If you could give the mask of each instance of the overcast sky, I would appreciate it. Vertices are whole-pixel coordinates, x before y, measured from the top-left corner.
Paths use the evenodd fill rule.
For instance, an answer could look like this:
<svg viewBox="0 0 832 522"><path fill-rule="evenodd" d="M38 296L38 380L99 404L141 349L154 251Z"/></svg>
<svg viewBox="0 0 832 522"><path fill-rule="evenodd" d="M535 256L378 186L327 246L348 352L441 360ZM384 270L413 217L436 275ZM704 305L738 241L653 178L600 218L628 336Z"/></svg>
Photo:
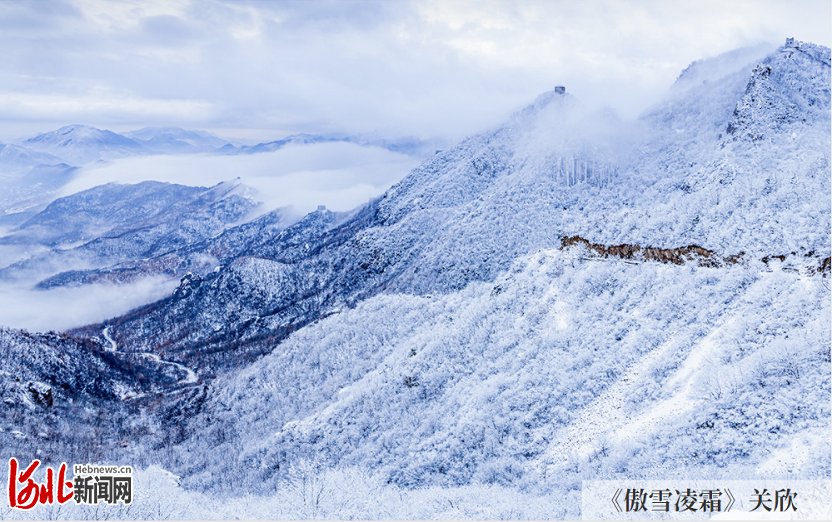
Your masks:
<svg viewBox="0 0 832 522"><path fill-rule="evenodd" d="M368 133L390 136L440 137L453 140L498 123L510 112L556 84L565 84L570 92L592 104L609 104L624 116L631 116L655 99L690 61L761 41L781 43L787 35L830 46L832 19L829 0L767 1L609 1L469 2L444 0L359 2L353 1L237 2L172 0L124 2L88 0L67 1L53 0L36 2L0 1L0 141L70 123L83 123L120 130L148 125L176 125L207 129L232 138L264 139L298 131Z"/></svg>

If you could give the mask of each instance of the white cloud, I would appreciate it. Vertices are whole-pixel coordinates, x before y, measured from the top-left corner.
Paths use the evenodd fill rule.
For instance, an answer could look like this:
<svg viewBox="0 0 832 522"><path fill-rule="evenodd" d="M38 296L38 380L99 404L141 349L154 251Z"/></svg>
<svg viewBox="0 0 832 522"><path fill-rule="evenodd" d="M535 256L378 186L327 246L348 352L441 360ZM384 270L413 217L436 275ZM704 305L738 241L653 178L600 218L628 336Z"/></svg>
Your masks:
<svg viewBox="0 0 832 522"><path fill-rule="evenodd" d="M0 113L0 137L17 134L9 130L35 118L44 128L72 121L101 125L187 124L205 128L246 128L268 138L282 131L341 131L457 138L496 123L514 109L555 84L566 84L572 93L592 103L606 102L626 114L632 114L653 100L690 61L761 41L781 42L787 35L828 45L832 42L828 1L784 1L688 2L599 0L584 2L471 2L439 0L411 2L110 2L80 0L69 2L0 4L0 42L5 54L0 73L7 96L43 96L45 100L75 99L77 103L51 104L54 110ZM89 91L112 93L132 102L121 105L97 102ZM134 109L145 101L149 110L142 114Z"/></svg>
<svg viewBox="0 0 832 522"><path fill-rule="evenodd" d="M75 288L59 288L47 290L35 290L27 284L15 284L3 283L0 288L0 326L28 329L34 331L63 330L97 322L120 315L136 307L159 299L170 293L177 287L178 281L160 277L150 277L131 283L116 285L87 285Z"/></svg>
<svg viewBox="0 0 832 522"><path fill-rule="evenodd" d="M256 197L265 203L263 210L289 206L299 217L322 204L335 211L351 210L383 192L415 166L420 160L383 149L344 143L324 143L308 145L291 145L275 152L233 156L199 155L172 155L131 157L81 169L67 186L62 188L62 196L109 182L136 183L150 179L190 185L208 186L238 177L247 185L257 190ZM76 268L69 259L63 258L60 267L47 267L12 283L0 283L0 325L35 330L61 330L100 321L124 313L137 306L159 299L175 288L176 280L155 277L121 285L86 285L82 287L34 290L33 285L56 272ZM42 250L42 246L11 246L0 247L1 267Z"/></svg>
<svg viewBox="0 0 832 522"><path fill-rule="evenodd" d="M141 98L134 95L110 92L106 89L98 89L93 92L79 95L41 94L18 92L0 92L0 118L11 119L44 119L60 114L73 121L79 118L86 118L91 112L119 114L123 118L129 118L136 120L162 118L171 118L181 121L193 121L202 117L210 116L215 111L209 103L203 101L182 99L159 99Z"/></svg>
<svg viewBox="0 0 832 522"><path fill-rule="evenodd" d="M290 145L275 152L233 156L197 155L132 157L114 161L108 164L81 169L72 182L62 189L62 194L70 194L109 182L136 183L150 179L182 184L207 186L240 177L243 183L258 190L258 199L263 201L268 209L290 206L299 213L307 213L321 204L334 211L347 211L382 193L419 163L415 158L374 147L367 147L346 143L324 143L307 145Z"/></svg>

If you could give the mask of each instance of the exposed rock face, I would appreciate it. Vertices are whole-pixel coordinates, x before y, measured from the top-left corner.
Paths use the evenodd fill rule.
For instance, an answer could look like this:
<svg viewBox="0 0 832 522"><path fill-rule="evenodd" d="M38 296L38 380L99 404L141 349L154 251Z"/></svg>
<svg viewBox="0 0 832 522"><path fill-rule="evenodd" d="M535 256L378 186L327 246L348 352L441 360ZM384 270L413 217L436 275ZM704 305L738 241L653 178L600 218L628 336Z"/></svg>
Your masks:
<svg viewBox="0 0 832 522"><path fill-rule="evenodd" d="M605 258L611 257L628 260L651 261L681 265L691 261L700 266L715 267L735 264L744 259L745 253L741 252L733 255L721 256L712 251L696 245L672 248L661 248L629 244L607 245L592 242L578 235L561 238L561 248L567 248L577 246L582 247ZM807 270L808 274L817 273L828 274L830 269L830 257L822 259L813 252L799 257L795 251L789 254L768 255L763 257L759 260L767 266L773 261L785 262L789 258L800 257L804 260L817 260L820 265L810 265Z"/></svg>
<svg viewBox="0 0 832 522"><path fill-rule="evenodd" d="M673 248L644 247L639 245L624 244L608 246L592 242L580 236L570 236L562 238L560 247L565 248L577 245L583 246L588 250L599 254L604 257L615 257L623 259L637 259L647 261L656 261L666 263L683 264L689 261L693 261L702 266L716 266L722 263L737 263L742 254L719 258L713 251L695 245Z"/></svg>

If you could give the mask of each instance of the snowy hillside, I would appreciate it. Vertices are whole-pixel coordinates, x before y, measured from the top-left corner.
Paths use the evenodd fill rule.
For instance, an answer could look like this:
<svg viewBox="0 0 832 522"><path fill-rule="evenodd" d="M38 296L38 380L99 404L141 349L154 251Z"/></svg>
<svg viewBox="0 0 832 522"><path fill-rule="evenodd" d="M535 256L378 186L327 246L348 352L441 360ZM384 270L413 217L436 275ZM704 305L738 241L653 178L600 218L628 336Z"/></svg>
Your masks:
<svg viewBox="0 0 832 522"><path fill-rule="evenodd" d="M200 420L195 420L175 466L193 486L211 486L212 450L194 464L194 457L220 439L223 448L244 447L237 462L258 469L251 481L280 479L281 471L307 458L321 459L324 465L366 466L401 485L491 483L535 486L545 476L570 477L665 476L669 473L828 476L828 410L820 398L829 394L828 281L818 270L828 256L829 172L829 50L792 42L763 59L725 71L721 60L717 77L682 96L674 93L636 124L622 123L604 113L588 114L570 94L547 93L496 131L472 138L426 163L352 221L323 234L306 259L259 264L265 279L250 278L230 295L221 284L223 272L204 281L198 302L252 302L260 331L280 336L280 326L297 320L296 312L250 300L260 291L290 300L311 291L307 318L325 315L368 295L401 291L434 297L379 296L296 333L247 370L219 377ZM681 267L612 258L585 261L574 254L547 251L518 262L514 260L573 233L605 245L626 244L667 248L695 245L734 260L721 266ZM137 315L121 328L128 346L157 327ZM154 308L153 317L189 323L187 298L167 310ZM763 107L791 100L787 119L763 108L742 119L744 107L770 97ZM803 461L782 460L789 444L802 447ZM199 343L185 345L192 361L199 359ZM742 139L765 127L767 140ZM198 321L218 320L220 316L209 309ZM682 123L696 127L668 133ZM614 434L627 426L626 438Z"/></svg>
<svg viewBox="0 0 832 522"><path fill-rule="evenodd" d="M113 282L124 283L155 275L181 277L189 273L199 277L214 271L218 267L227 264L244 255L251 248L262 248L270 242L275 240L283 230L296 221L295 216L279 209L267 213L251 221L227 229L220 234L200 241L194 238L186 242L169 243L162 253L138 259L134 256L109 266L68 271L64 271L44 281L42 286L58 287L65 286L78 286L103 282Z"/></svg>
<svg viewBox="0 0 832 522"><path fill-rule="evenodd" d="M590 259L579 250L541 252L522 259L492 283L478 283L446 296L379 296L300 331L245 371L216 380L202 415L192 420L193 439L182 445L176 467L191 485L220 487L218 462L212 456L216 440L224 456L235 454L240 470L250 470L251 485L265 484L301 459L367 468L402 486L492 483L545 491L550 484L567 487L589 478L791 475L819 477L829 474L829 437L829 299L828 280L765 267L760 263L723 269ZM805 448L805 457L781 461L793 442Z"/></svg>
<svg viewBox="0 0 832 522"><path fill-rule="evenodd" d="M586 111L572 95L548 92L495 131L471 138L426 162L388 192L342 224L305 231L305 250L296 254L287 238L249 248L240 253L280 263L280 272L295 282L286 288L279 280L226 293L220 282L224 273L208 274L203 290L176 303L161 303L145 314L132 315L125 323L125 343L151 349L150 332L175 331L197 318L206 324L217 324L227 335L260 335L313 320L379 292L431 293L460 289L472 281L492 279L518 257L541 248L557 247L565 236L579 235L592 242L609 245L626 244L664 248L698 245L724 258L739 258L746 262L784 255L819 266L828 253L829 229L822 217L829 214L829 118L814 109L772 130L764 148L755 142L736 141L726 130L735 119L734 108L746 105L747 90L759 83L759 69L753 62L740 65L725 77L723 61L719 60L718 74L685 96L673 93L637 123L622 122L609 114ZM799 90L784 82L766 83L765 89L803 102L799 107L829 107L829 64L793 51L800 46L828 59L828 50L793 42L765 58L766 67L782 69L781 75L802 78ZM201 303L258 302L259 293L304 299L290 309L268 307L254 309L239 322L229 321L222 308L205 310ZM198 354L206 336L202 327L190 330L187 351ZM179 336L169 348L186 349ZM742 126L758 125L754 119ZM697 66L706 70L707 60Z"/></svg>
<svg viewBox="0 0 832 522"><path fill-rule="evenodd" d="M267 220L262 228L242 226L198 247L209 252L230 244L232 258L216 270L206 271L207 266L196 266L194 274L186 274L177 290L168 298L140 308L113 320L112 334L125 351L153 351L163 344L166 348L166 357L198 369L207 377L242 367L272 349L271 342L283 339L292 331L320 317L322 304L331 305L332 300L347 293L347 288L327 288L329 272L300 272L295 265L309 255L310 248L322 235L337 231L349 216L320 209L288 227ZM158 263L178 275L183 262L188 266L205 254L183 250L138 265L138 271L116 269L95 274L94 282L111 275L128 278L144 274L144 268L156 269ZM78 335L96 335L100 330L98 324L77 330ZM269 258L253 255L253 251L269 254ZM250 235L250 232L265 232L264 236Z"/></svg>
<svg viewBox="0 0 832 522"><path fill-rule="evenodd" d="M42 278L72 269L100 268L128 260L144 259L187 247L213 237L244 219L257 207L257 203L246 195L245 187L236 182L224 183L211 188L186 186L154 182L145 182L135 185L108 184L55 200L44 209L0 238L0 245L43 246L50 248L45 253L34 247L36 254L22 260L0 259L0 279L23 279Z"/></svg>
<svg viewBox="0 0 832 522"><path fill-rule="evenodd" d="M36 151L45 152L64 159L74 165L80 165L92 162L148 152L142 144L134 140L108 130L103 130L83 125L69 125L56 130L38 135L23 141L23 145Z"/></svg>
<svg viewBox="0 0 832 522"><path fill-rule="evenodd" d="M141 400L152 400L161 392L177 391L186 394L199 391L186 379L187 374L174 364L146 354L120 354L108 342L95 339L81 339L53 332L37 334L0 327L0 349L4 355L0 384L0 392L3 398L3 413L0 417L0 446L5 456L13 455L22 460L38 458L52 461L70 453L79 460L96 461L105 458L113 448L120 448L125 456L132 451L127 441L148 437L147 430L156 427L148 423L146 405L140 408Z"/></svg>
<svg viewBox="0 0 832 522"><path fill-rule="evenodd" d="M74 168L57 157L25 148L14 144L0 144L0 182L4 188L0 196L0 225L21 223L35 211L31 210L44 202L72 178Z"/></svg>
<svg viewBox="0 0 832 522"><path fill-rule="evenodd" d="M423 165L379 202L379 213L386 229L368 231L361 239L370 242L388 258L408 257L404 274L396 278L396 288L424 291L451 286L457 288L472 279L490 278L518 254L555 244L560 237L576 234L604 244L629 243L667 247L695 244L729 255L745 252L750 256L828 251L829 179L829 51L800 43L825 59L810 59L786 46L764 61L778 76L794 78L793 83L760 81L760 72L751 63L729 75L707 83L686 96L671 98L635 125L621 124L603 114L587 114L572 97L550 93L493 133L475 138ZM754 95L744 91L757 90L794 100L792 120L770 126L777 118L767 110L740 124L732 111L742 109ZM728 130L733 123L736 129L766 125L769 136L764 146L736 142ZM422 232L428 229L439 230L440 238Z"/></svg>

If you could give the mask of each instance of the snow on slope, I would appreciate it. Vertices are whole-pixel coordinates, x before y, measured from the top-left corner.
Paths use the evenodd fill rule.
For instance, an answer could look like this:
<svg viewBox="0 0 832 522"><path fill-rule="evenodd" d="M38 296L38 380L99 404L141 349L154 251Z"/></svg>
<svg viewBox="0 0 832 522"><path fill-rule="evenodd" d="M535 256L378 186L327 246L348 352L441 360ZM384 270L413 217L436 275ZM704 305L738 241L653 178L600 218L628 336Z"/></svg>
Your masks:
<svg viewBox="0 0 832 522"><path fill-rule="evenodd" d="M25 140L22 144L27 147L38 151L48 153L61 158L74 165L78 165L148 152L142 144L125 136L109 131L83 125L68 125L54 131L48 132Z"/></svg>
<svg viewBox="0 0 832 522"><path fill-rule="evenodd" d="M16 172L20 170L24 170L40 164L47 165L53 165L61 163L60 159L49 154L37 152L14 144L0 144L0 165L4 174L11 172Z"/></svg>
<svg viewBox="0 0 832 522"><path fill-rule="evenodd" d="M604 244L626 243L667 247L696 244L727 255L744 252L757 258L777 252L826 252L829 244L830 183L829 170L830 128L829 49L800 43L782 47L763 62L780 81L763 78L753 62L681 96L672 95L636 124L622 123L608 115L588 113L571 96L548 93L496 131L472 138L421 166L379 201L379 214L384 227L368 230L358 240L406 266L393 288L422 292L440 288L458 288L472 279L489 279L512 259L537 248L555 245L560 237L576 234ZM757 111L738 122L732 112L764 96L778 109ZM765 143L736 142L727 131L733 122L736 134L766 132ZM818 59L807 57L796 49L805 49Z"/></svg>
<svg viewBox="0 0 832 522"><path fill-rule="evenodd" d="M28 458L47 458L66 451L69 446L76 445L78 457L99 458L117 432L111 425L118 411L116 390L143 389L144 379L131 372L137 369L100 355L94 343L71 338L60 334L32 334L0 327L0 351L3 355L3 366L0 370L0 393L3 403L0 419L0 444L4 458L15 456L22 460ZM98 414L104 407L111 415L103 416Z"/></svg>
<svg viewBox="0 0 832 522"><path fill-rule="evenodd" d="M829 227L815 217L829 213L828 148L806 140L791 141L791 133L829 141L829 121L816 110L772 130L772 140L761 144L734 141L726 132L735 108L744 98L748 85L757 82L752 61L727 74L722 62L712 74L707 60L697 66L710 80L680 96L674 94L636 124L623 123L608 113L591 113L569 94L547 92L496 130L469 139L423 164L380 198L339 223L316 212L271 240L240 252L275 270L262 270L261 277L246 279L246 262L230 263L216 273L206 274L198 291L139 310L113 327L131 349L153 351L155 343L182 354L191 367L215 366L214 353L230 358L229 346L242 353L263 353L274 348L266 343L247 344L252 338L282 338L292 330L380 292L442 293L463 288L471 282L492 280L518 257L538 249L558 247L563 236L579 234L593 242L625 243L666 248L698 244L725 256L745 252L743 263L781 254L812 254L814 263L828 251ZM803 60L789 50L798 45L822 57L829 50L793 42L764 60L787 76L814 78L787 96L806 101L806 106L829 106L828 65L821 60ZM790 90L788 82L767 83L763 91Z"/></svg>
<svg viewBox="0 0 832 522"><path fill-rule="evenodd" d="M207 132L189 130L176 127L147 127L138 130L125 133L125 136L140 142L146 147L156 153L183 153L206 152L215 152L229 143Z"/></svg>
<svg viewBox="0 0 832 522"><path fill-rule="evenodd" d="M125 312L136 306L159 299L175 287L178 271L165 269L135 273L129 278L117 273L110 273L96 281L101 285L70 289L84 270L99 270L117 263L140 260L190 248L214 238L247 217L258 205L247 196L245 187L236 182L222 183L213 187L194 187L154 182L145 182L134 185L109 184L58 199L7 234L0 236L0 311L0 324L7 326L50 328L75 327ZM215 248L186 258L189 262L211 270L217 266L217 258L227 241L218 240ZM65 311L68 301L78 305Z"/></svg>
<svg viewBox="0 0 832 522"><path fill-rule="evenodd" d="M60 187L71 179L74 168L66 164L61 159L51 155L34 151L14 144L0 144L0 182L3 188L0 198L0 226L5 222L14 224L24 221L28 216L26 212L48 202L48 198Z"/></svg>
<svg viewBox="0 0 832 522"><path fill-rule="evenodd" d="M242 256L251 248L262 248L273 241L279 233L296 221L297 217L283 209L279 209L267 213L251 221L224 230L221 234L196 242L169 244L171 249L159 255L137 259L133 258L105 268L65 271L43 282L41 286L66 286L79 287L84 285L106 281L113 281L121 284L157 274L163 274L180 278L188 273L199 276L215 271L220 265L225 265Z"/></svg>
<svg viewBox="0 0 832 522"><path fill-rule="evenodd" d="M225 225L234 224L249 214L258 204L250 198L245 186L236 181L220 183L212 187L197 187L150 181L130 185L110 183L57 199L1 239L3 243L11 242L41 244L57 247L87 242L97 239L115 239L128 233L164 225L182 242L151 246L156 250L171 249L194 240L213 235ZM134 250L149 246L135 240L119 247L123 249Z"/></svg>
<svg viewBox="0 0 832 522"><path fill-rule="evenodd" d="M688 218L691 225L690 235L705 237L707 242L723 249L733 245L749 252L773 251L779 249L783 252L829 252L830 180L830 53L828 48L792 41L756 66L720 140L719 153L712 163L689 174L682 189L689 194L672 199L664 209L673 209L680 219Z"/></svg>
<svg viewBox="0 0 832 522"><path fill-rule="evenodd" d="M192 422L181 459L171 462L191 485L214 487L212 451L235 455L242 469L252 469L251 484L271 484L296 462L314 458L327 465L363 466L401 485L496 483L536 489L548 481L569 487L584 478L622 476L794 474L803 477L829 476L829 442L816 434L828 429L829 295L827 278L764 265L756 260L779 252L828 256L829 230L821 216L829 215L829 49L791 41L757 65L751 61L727 72L721 61L715 75L683 96L673 94L633 127L605 113L588 114L572 96L548 92L495 131L470 139L419 167L369 209L370 226L357 227L354 238L324 252L343 264L364 258L385 280L382 291L423 295L381 295L303 329L240 374L220 375L202 415ZM724 254L747 253L738 265L714 268L579 259L582 254L547 251L516 260L571 233L609 244L622 242L665 247L698 244ZM786 465L771 456L797 444L806 458ZM280 272L298 292L302 271L283 263ZM760 102L779 106L743 114L743 106ZM284 295L280 281L264 280L274 295Z"/></svg>
<svg viewBox="0 0 832 522"><path fill-rule="evenodd" d="M192 421L200 429L182 449L180 465L190 486L215 486L219 463L210 456L217 449L249 473L251 484L269 484L305 458L329 465L360 466L404 486L496 483L540 491L590 478L650 476L829 476L829 440L813 437L805 460L789 469L765 464L769 454L829 427L829 292L825 279L778 270L766 271L761 264L720 269L585 259L579 251L543 251L520 260L492 283L475 283L456 293L430 297L382 295L297 332L270 354L236 375L223 376L215 383L202 415Z"/></svg>

